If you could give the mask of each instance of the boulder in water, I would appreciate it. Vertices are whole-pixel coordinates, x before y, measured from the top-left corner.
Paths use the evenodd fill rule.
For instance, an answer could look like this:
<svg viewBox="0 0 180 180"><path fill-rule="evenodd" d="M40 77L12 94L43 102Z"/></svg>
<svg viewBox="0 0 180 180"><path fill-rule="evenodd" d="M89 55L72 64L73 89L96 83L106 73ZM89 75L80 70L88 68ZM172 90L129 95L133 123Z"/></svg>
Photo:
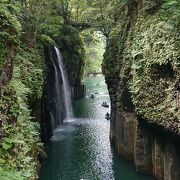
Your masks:
<svg viewBox="0 0 180 180"><path fill-rule="evenodd" d="M46 160L48 157L46 153L43 149L40 149L39 152L38 157L40 161Z"/></svg>

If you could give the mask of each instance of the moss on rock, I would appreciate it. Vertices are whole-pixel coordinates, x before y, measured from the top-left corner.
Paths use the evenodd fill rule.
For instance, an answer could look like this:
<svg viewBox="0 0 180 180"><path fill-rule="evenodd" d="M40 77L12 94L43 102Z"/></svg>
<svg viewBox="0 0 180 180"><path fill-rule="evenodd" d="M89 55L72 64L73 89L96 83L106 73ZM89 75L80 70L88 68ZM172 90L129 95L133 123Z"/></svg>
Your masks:
<svg viewBox="0 0 180 180"><path fill-rule="evenodd" d="M180 126L180 69L180 47L179 42L180 38L179 29L179 23L177 12L175 11L168 15L167 18L163 18L164 13L169 12L173 5L167 5L167 1L164 4L160 1L146 2L140 2L134 11L129 14L127 13L130 6L119 14L119 20L115 26L111 31L108 41L103 64L103 72L106 76L106 80L112 101L120 111L135 111L137 115L139 115L150 122L160 125L167 129L176 133L180 132L179 126ZM179 2L175 8L179 8Z"/></svg>
<svg viewBox="0 0 180 180"><path fill-rule="evenodd" d="M59 35L55 40L55 41L62 53L64 59L67 72L71 86L75 87L77 83L80 83L83 75L84 71L85 50L79 33L78 30L70 25L65 25L65 24L60 28Z"/></svg>

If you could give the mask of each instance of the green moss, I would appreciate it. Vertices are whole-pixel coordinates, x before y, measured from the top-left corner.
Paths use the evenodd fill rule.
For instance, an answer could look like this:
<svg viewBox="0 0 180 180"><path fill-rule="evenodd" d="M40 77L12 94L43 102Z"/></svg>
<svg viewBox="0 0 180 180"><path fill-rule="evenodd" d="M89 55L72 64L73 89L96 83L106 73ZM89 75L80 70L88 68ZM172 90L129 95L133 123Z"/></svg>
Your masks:
<svg viewBox="0 0 180 180"><path fill-rule="evenodd" d="M180 79L180 72L178 62L179 55L180 53L179 48L176 43L179 39L178 30L168 23L169 22L162 21L158 18L158 14L148 17L140 17L140 20L136 24L134 30L134 36L129 56L132 63L131 69L131 73L133 76L131 82L130 87L133 97L133 102L136 108L137 112L147 119L155 122L162 125L167 128L169 128L174 125L172 128L172 131L179 132L176 122L178 121L178 115L180 112L177 108L178 104L176 97L176 84Z"/></svg>
<svg viewBox="0 0 180 180"><path fill-rule="evenodd" d="M29 95L29 97L32 101L36 99L40 99L42 94L43 82L43 71L44 67L42 59L42 53L37 47L35 48L30 48L30 49L27 47L22 45L19 51L15 57L14 62L15 62L15 66L17 69L18 70L13 72L15 73L18 71L20 77L19 78L26 87L30 90Z"/></svg>
<svg viewBox="0 0 180 180"><path fill-rule="evenodd" d="M17 42L19 36L20 36L22 28L21 25L18 20L17 17L10 13L5 5L1 4L0 7L0 25L1 31L0 36L3 40L4 37L7 43L9 41L13 42Z"/></svg>
<svg viewBox="0 0 180 180"><path fill-rule="evenodd" d="M5 62L5 60L7 56L7 52L6 45L4 42L0 42L0 68Z"/></svg>
<svg viewBox="0 0 180 180"><path fill-rule="evenodd" d="M177 7L165 4L157 8L157 4L151 4L151 6L145 6L146 9L141 9L139 12L138 17L134 16L129 19L125 19L122 23L123 15L119 17L119 21L116 26L112 30L109 39L109 43L107 47L104 60L103 69L108 84L111 98L112 96L119 110L129 110L133 103L136 113L145 119L163 126L168 129L177 133L180 133L179 124L180 111L177 98L179 91L178 89L180 80L180 63L179 59L180 49L179 38L180 40L179 31L179 19L177 19L177 12L179 12L179 3ZM170 11L173 13L169 13L166 19L162 18L162 15ZM130 21L130 28L125 29ZM173 8L177 8L177 11L173 12Z"/></svg>
<svg viewBox="0 0 180 180"><path fill-rule="evenodd" d="M7 49L10 45L15 49L17 49L18 48L19 38L20 37L22 28L20 23L17 18L17 17L10 13L6 5L2 3L0 5L0 41L0 70L4 68L3 67L6 63L8 53L8 49Z"/></svg>
<svg viewBox="0 0 180 180"><path fill-rule="evenodd" d="M23 180L28 179L32 179L36 177L36 168L35 170L36 162L36 157L33 157L31 153L32 149L31 148L33 143L37 143L39 140L39 135L38 130L39 132L38 124L32 121L32 117L30 115L30 111L27 105L27 98L29 90L21 81L14 76L6 89L6 94L1 100L0 107L4 110L8 110L6 114L0 114L2 120L4 119L1 129L3 133L3 137L1 137L1 141L0 146L1 146L0 155L0 177L3 179L7 179L9 178L13 180L18 178Z"/></svg>
<svg viewBox="0 0 180 180"><path fill-rule="evenodd" d="M31 111L28 105L30 101L35 101L40 100L42 92L43 75L42 70L43 66L41 60L42 62L42 57L40 51L36 48L32 48L30 49L22 45L19 53L15 57L14 69L13 73L13 77L6 87L2 89L3 95L0 100L0 108L2 113L0 113L0 117L2 124L1 130L0 155L0 179L25 180L33 179L37 178L36 172L37 162L37 153L35 156L33 148L35 143L37 152L40 145L39 141L39 125L31 115Z"/></svg>
<svg viewBox="0 0 180 180"><path fill-rule="evenodd" d="M76 83L81 81L84 71L85 55L85 51L83 43L81 39L80 34L77 29L69 25L63 25L60 29L58 38L55 39L56 44L57 44L61 51L65 62L66 67L70 82L72 86L75 86Z"/></svg>

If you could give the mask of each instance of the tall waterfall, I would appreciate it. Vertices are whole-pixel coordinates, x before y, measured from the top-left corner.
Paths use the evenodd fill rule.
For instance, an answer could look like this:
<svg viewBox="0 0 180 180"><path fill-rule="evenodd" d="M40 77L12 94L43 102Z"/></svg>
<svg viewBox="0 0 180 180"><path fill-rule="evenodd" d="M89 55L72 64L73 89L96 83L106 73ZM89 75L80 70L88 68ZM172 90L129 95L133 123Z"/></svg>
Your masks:
<svg viewBox="0 0 180 180"><path fill-rule="evenodd" d="M66 119L71 119L73 116L73 112L71 98L71 92L68 79L67 74L65 70L65 65L64 67L63 59L61 53L58 48L55 47L55 49L57 56L58 67L61 73L63 84L62 83L63 88L64 104L65 109L65 113ZM59 89L56 89L57 93L57 98L59 98L60 94L60 93ZM59 87L59 83L58 81L54 82L56 83L55 86L58 87ZM59 106L59 104L57 103L56 108L60 107ZM56 109L57 114L58 113L58 109ZM58 70L56 69L55 69L56 71ZM56 101L58 102L60 101Z"/></svg>

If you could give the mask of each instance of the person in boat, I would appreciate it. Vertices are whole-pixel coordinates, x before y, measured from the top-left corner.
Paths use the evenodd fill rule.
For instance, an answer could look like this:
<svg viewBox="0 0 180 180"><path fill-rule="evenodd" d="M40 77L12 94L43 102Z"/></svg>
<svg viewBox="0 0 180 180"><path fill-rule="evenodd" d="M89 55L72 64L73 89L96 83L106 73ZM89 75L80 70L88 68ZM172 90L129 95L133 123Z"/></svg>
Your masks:
<svg viewBox="0 0 180 180"><path fill-rule="evenodd" d="M104 107L108 107L110 106L106 103L108 102L103 102L102 105Z"/></svg>
<svg viewBox="0 0 180 180"><path fill-rule="evenodd" d="M103 106L107 106L107 103L103 101L103 105L102 103Z"/></svg>
<svg viewBox="0 0 180 180"><path fill-rule="evenodd" d="M93 93L90 98L92 98L93 100L94 96Z"/></svg>
<svg viewBox="0 0 180 180"><path fill-rule="evenodd" d="M110 115L107 111L106 116L108 119L110 116Z"/></svg>

